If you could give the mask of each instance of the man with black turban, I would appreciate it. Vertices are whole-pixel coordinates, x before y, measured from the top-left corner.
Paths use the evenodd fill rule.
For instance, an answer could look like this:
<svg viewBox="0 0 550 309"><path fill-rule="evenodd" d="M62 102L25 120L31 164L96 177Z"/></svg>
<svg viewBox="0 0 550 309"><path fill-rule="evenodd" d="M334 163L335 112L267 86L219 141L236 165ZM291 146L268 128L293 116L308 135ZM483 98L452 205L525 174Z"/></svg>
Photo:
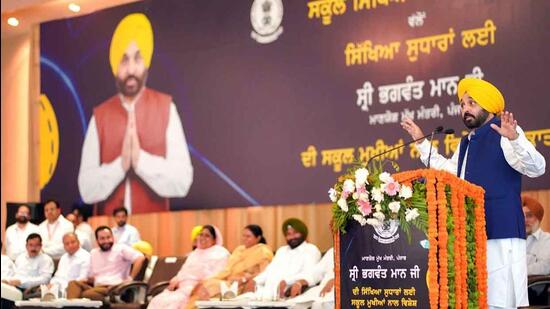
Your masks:
<svg viewBox="0 0 550 309"><path fill-rule="evenodd" d="M307 242L308 228L301 220L294 218L290 218L285 221L282 226L282 230L288 244L278 249L272 261L265 270L252 280L247 287L246 291L252 291L256 288L256 297L266 300L274 300L278 298L283 298L290 288L299 278L300 273L307 271L314 267L321 258L321 254L318 248L314 245Z"/></svg>
<svg viewBox="0 0 550 309"><path fill-rule="evenodd" d="M468 181L485 188L485 208L487 240L488 304L490 308L515 308L521 306L528 306L525 222L521 208L521 176L537 177L545 173L545 159L528 140L512 114L504 109L505 105L503 95L494 85L481 79L465 78L459 82L457 92L460 103L462 120L470 133L462 138L459 148L449 160L440 155L433 148L430 156L430 142L424 140L416 144L425 165L430 157L430 165L437 169L449 171ZM425 134L411 119L405 118L401 124L414 140L420 138Z"/></svg>

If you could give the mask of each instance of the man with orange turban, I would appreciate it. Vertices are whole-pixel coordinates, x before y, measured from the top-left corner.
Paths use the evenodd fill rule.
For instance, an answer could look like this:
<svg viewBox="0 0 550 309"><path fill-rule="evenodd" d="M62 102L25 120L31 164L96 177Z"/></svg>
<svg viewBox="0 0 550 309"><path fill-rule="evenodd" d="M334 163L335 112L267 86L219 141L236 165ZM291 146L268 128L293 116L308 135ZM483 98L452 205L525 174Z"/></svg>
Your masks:
<svg viewBox="0 0 550 309"><path fill-rule="evenodd" d="M459 82L457 89L463 123L470 132L462 138L459 148L449 160L433 149L430 156L430 142L423 140L416 144L424 164L428 164L429 157L431 167L449 171L468 181L485 188L485 207L487 240L488 302L490 308L515 308L521 306L528 306L527 288L526 243L525 223L521 206L521 176L537 177L545 173L545 159L527 139L522 129L518 126L513 114L505 110L505 103L503 95L494 85L481 79L465 78ZM401 124L413 139L419 139L425 134L411 119L405 118Z"/></svg>
<svg viewBox="0 0 550 309"><path fill-rule="evenodd" d="M119 93L95 107L84 141L78 183L82 199L87 203L96 204L99 214L111 213L115 209L123 206L132 213L138 213L169 210L168 198L186 196L191 185L193 177L193 170L187 145L180 118L173 102L171 96L145 87L154 47L153 32L151 24L147 17L140 13L133 13L123 18L116 27L111 41L109 59L116 86Z"/></svg>
<svg viewBox="0 0 550 309"><path fill-rule="evenodd" d="M550 275L550 233L543 231L540 225L544 215L544 209L540 203L536 199L526 196L522 196L522 200L523 212L525 216L525 223L527 236L527 269L528 275Z"/></svg>

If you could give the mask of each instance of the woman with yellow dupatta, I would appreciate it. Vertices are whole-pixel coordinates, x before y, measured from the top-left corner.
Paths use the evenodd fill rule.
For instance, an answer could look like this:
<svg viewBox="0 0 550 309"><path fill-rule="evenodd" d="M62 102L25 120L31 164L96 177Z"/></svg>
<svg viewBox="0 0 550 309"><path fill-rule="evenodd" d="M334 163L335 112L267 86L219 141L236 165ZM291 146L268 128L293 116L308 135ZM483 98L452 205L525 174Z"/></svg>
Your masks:
<svg viewBox="0 0 550 309"><path fill-rule="evenodd" d="M238 294L242 292L247 282L252 279L264 270L271 261L273 257L273 251L266 243L261 227L257 225L249 225L244 228L242 236L243 238L243 244L235 249L229 259L224 269L212 277L201 282L194 290L191 297L192 300L207 300L213 297L218 297L220 294L220 283L225 283L228 287L234 282L238 282ZM190 308L195 308L190 301Z"/></svg>

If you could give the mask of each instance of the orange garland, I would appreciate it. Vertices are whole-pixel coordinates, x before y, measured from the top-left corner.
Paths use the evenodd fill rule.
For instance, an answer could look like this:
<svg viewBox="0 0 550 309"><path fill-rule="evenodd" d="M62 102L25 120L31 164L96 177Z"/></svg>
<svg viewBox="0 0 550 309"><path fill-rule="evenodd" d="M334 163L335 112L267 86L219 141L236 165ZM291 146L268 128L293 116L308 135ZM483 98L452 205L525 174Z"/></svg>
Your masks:
<svg viewBox="0 0 550 309"><path fill-rule="evenodd" d="M437 235L437 204L435 187L436 177L434 171L429 170L425 173L426 177L426 196L428 212L428 239L429 243L428 266L428 271L430 275L429 282L429 300L431 309L435 309L439 308L438 304L439 298L438 266L437 254L438 252Z"/></svg>
<svg viewBox="0 0 550 309"><path fill-rule="evenodd" d="M483 309L488 307L487 302L487 279L486 256L487 237L486 233L484 203L484 190L479 188L473 195L474 200L476 205L475 210L475 228L476 256L477 278L477 288L479 292L478 302L479 308Z"/></svg>
<svg viewBox="0 0 550 309"><path fill-rule="evenodd" d="M477 286L479 293L478 301L479 308L487 308L487 296L486 245L487 240L485 226L484 199L484 191L481 187L475 186L446 172L424 169L396 173L393 178L403 184L411 185L412 181L422 177L426 177L426 198L428 209L428 229L427 234L430 245L428 257L429 289L430 308L448 308L448 269L447 260L448 256L446 244L448 239L446 227L447 213L447 204L444 185L449 184L451 188L451 207L455 225L454 232L456 240L454 244L455 258L455 285L456 309L468 308L467 269L466 238L466 208L465 199L466 195L471 196L476 204L474 211L475 215L475 228ZM438 262L439 264L439 277L438 274Z"/></svg>

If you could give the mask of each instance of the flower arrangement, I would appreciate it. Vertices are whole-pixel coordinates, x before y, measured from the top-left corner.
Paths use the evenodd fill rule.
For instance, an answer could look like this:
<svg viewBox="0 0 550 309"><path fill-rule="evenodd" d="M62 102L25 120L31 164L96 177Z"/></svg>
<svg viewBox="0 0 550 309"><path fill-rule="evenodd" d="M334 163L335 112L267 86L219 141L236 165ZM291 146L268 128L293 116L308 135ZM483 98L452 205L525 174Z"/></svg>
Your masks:
<svg viewBox="0 0 550 309"><path fill-rule="evenodd" d="M345 233L348 220L354 220L363 226L367 224L374 226L380 226L387 220L398 220L401 227L410 239L410 228L411 224L425 231L427 226L427 212L425 196L425 185L420 182L416 182L412 185L398 182L387 172L382 171L381 166L370 171L362 165L358 165L349 169L347 173L339 177L337 183L328 191L329 197L333 204L333 228Z"/></svg>
<svg viewBox="0 0 550 309"><path fill-rule="evenodd" d="M382 171L381 163L370 170L361 165L350 168L329 191L329 197L333 203L333 229L345 233L348 222L354 220L363 226L367 224L375 226L383 224L387 220L398 220L400 227L411 241L410 230L412 224L425 233L429 243L428 262L428 281L430 308L487 308L486 237L483 189L446 172L429 169L408 171L392 175Z"/></svg>

